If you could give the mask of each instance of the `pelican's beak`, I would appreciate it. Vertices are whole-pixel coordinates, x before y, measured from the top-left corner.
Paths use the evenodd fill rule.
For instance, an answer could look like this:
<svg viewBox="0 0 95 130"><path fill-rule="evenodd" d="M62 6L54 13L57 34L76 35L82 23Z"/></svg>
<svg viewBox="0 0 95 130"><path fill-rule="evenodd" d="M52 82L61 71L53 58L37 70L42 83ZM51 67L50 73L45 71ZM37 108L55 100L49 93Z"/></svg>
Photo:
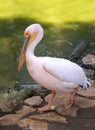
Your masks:
<svg viewBox="0 0 95 130"><path fill-rule="evenodd" d="M20 58L18 68L18 72L19 72L25 60L25 55L27 48L35 39L38 33L38 31L37 31L32 35L31 36L30 32L26 32L25 35L24 44L22 49Z"/></svg>
<svg viewBox="0 0 95 130"><path fill-rule="evenodd" d="M30 39L30 36L26 38L25 37L23 47L21 53L19 61L18 69L18 73L19 72L25 60L25 54L27 49L28 43Z"/></svg>

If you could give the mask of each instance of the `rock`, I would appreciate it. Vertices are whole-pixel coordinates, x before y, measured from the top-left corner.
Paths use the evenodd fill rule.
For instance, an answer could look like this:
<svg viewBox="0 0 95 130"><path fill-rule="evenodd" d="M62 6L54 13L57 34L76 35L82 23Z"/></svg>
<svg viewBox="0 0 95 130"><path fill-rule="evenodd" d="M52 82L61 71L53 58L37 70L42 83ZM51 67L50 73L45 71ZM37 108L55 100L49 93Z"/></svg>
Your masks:
<svg viewBox="0 0 95 130"><path fill-rule="evenodd" d="M81 97L77 96L75 102L75 104L79 106L81 108L88 108L95 107L95 100L87 99L89 98Z"/></svg>
<svg viewBox="0 0 95 130"><path fill-rule="evenodd" d="M67 123L66 118L61 116L58 114L54 112L50 112L46 113L40 114L40 117L38 113L38 115L34 115L30 116L31 119L40 120L42 120L48 122L54 121L55 122L63 123Z"/></svg>
<svg viewBox="0 0 95 130"><path fill-rule="evenodd" d="M0 124L0 130L24 130L16 124L12 125L2 126Z"/></svg>
<svg viewBox="0 0 95 130"><path fill-rule="evenodd" d="M79 91L78 94L82 96L89 97L95 97L95 87L90 87L88 90L84 91Z"/></svg>
<svg viewBox="0 0 95 130"><path fill-rule="evenodd" d="M3 125L9 125L16 124L21 118L30 113L34 111L34 109L28 106L22 106L24 107L20 110L16 112L18 113L14 114L9 114L4 116L0 118L0 124Z"/></svg>
<svg viewBox="0 0 95 130"><path fill-rule="evenodd" d="M53 105L56 106L56 109L54 110L62 115L66 115L75 116L77 115L78 107L72 107L69 109L65 109L64 107L64 103L65 105L68 101L70 96L70 92L69 94L63 93L65 94L57 94L57 96L55 98L53 102ZM74 101L75 105L76 105L80 107L80 108L95 107L95 101L84 97L76 96L75 103ZM88 94L86 91L82 91L82 94L84 92L86 96L90 96L88 97L93 96L95 95L95 92L91 92L94 90L95 91L94 87L93 90L91 90L90 89ZM47 95L49 96L46 96L45 100L47 101L45 102L49 102L49 100L51 95ZM92 89L92 87L90 88Z"/></svg>
<svg viewBox="0 0 95 130"><path fill-rule="evenodd" d="M88 78L93 78L95 71L91 69L84 69L85 73L86 74Z"/></svg>
<svg viewBox="0 0 95 130"><path fill-rule="evenodd" d="M4 101L0 101L0 109L4 112L11 112L12 110L12 108L8 102Z"/></svg>
<svg viewBox="0 0 95 130"><path fill-rule="evenodd" d="M58 106L64 106L65 103L66 105L67 100L68 102L69 96L72 94L68 93L57 93L57 94L53 101L53 105L57 107ZM51 94L49 94L49 95L45 97L45 101L48 103L51 97Z"/></svg>
<svg viewBox="0 0 95 130"><path fill-rule="evenodd" d="M93 86L95 89L95 80L91 80L90 83L92 88Z"/></svg>
<svg viewBox="0 0 95 130"><path fill-rule="evenodd" d="M23 100L24 99L31 94L32 96L34 92L32 89L23 89L17 90L17 88L9 88L7 89L2 92L0 92L0 110L4 112L9 112L14 111L15 108L19 106L17 105L22 106Z"/></svg>
<svg viewBox="0 0 95 130"><path fill-rule="evenodd" d="M89 97L95 97L95 80L91 80L90 83L91 84L90 88L85 91L84 89L84 91L82 90L78 91L77 93L82 96Z"/></svg>
<svg viewBox="0 0 95 130"><path fill-rule="evenodd" d="M55 111L61 115L63 115L75 117L77 116L78 107L72 107L68 109L69 108L64 108L64 106L58 106L60 107L56 107Z"/></svg>
<svg viewBox="0 0 95 130"><path fill-rule="evenodd" d="M47 122L37 121L39 120L35 120L28 118L26 118L18 122L18 125L23 128L25 128L29 130L48 130L48 123Z"/></svg>
<svg viewBox="0 0 95 130"><path fill-rule="evenodd" d="M36 105L39 106L43 100L42 99L40 96L33 96L33 97L26 99L24 102L29 105L32 106Z"/></svg>
<svg viewBox="0 0 95 130"><path fill-rule="evenodd" d="M82 61L84 65L90 65L95 68L95 56L90 54L86 55L88 56L83 57Z"/></svg>
<svg viewBox="0 0 95 130"><path fill-rule="evenodd" d="M23 114L21 115L23 116L27 114L35 111L36 110L28 106L23 106L22 109L21 109L15 113L19 114Z"/></svg>
<svg viewBox="0 0 95 130"><path fill-rule="evenodd" d="M6 115L0 118L0 124L4 126L8 125L12 125L16 123L22 116L19 114L14 115L16 114L9 114L7 115Z"/></svg>
<svg viewBox="0 0 95 130"><path fill-rule="evenodd" d="M55 98L53 102L53 105L56 106L55 109L56 107L55 111L61 115L67 115L75 117L77 115L78 107L72 107L69 109L66 108L65 110L64 106L68 101L71 94L69 93L58 93ZM46 95L45 101L48 102L49 102L49 101L51 94L47 96Z"/></svg>
<svg viewBox="0 0 95 130"><path fill-rule="evenodd" d="M9 102L8 99L8 93L0 92L0 110L2 110L4 112L11 112L12 111L12 107L11 107Z"/></svg>
<svg viewBox="0 0 95 130"><path fill-rule="evenodd" d="M50 113L45 113L38 115L40 114L33 115L28 118L23 119L18 122L18 125L23 128L27 128L31 130L31 129L36 130L48 130L49 123L53 121L55 122L62 123L67 123L66 118L63 117L59 115L54 112L48 112Z"/></svg>

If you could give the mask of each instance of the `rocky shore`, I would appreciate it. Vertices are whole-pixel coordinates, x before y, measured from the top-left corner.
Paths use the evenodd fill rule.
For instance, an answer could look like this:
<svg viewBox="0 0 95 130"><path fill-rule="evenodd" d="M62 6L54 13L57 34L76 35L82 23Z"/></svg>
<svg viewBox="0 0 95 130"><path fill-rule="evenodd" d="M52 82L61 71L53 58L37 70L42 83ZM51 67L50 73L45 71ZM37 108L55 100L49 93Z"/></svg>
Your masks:
<svg viewBox="0 0 95 130"><path fill-rule="evenodd" d="M66 109L63 107L69 98L70 94L62 93L58 93L54 100L53 105L56 108L41 114L36 111L36 108L42 106L48 102L51 95L51 91L49 91L43 88L42 89L40 85L34 85L36 84L30 85L22 85L20 86L18 82L13 83L13 88L10 88L10 89L3 92L0 96L0 130L13 130L11 129L18 130L54 130L52 129L59 130L75 130L73 129L82 130L94 130L95 128L95 56L93 55L88 54L87 56L83 57L82 62L82 66L84 69L87 76L90 80L91 86L87 91L79 91L77 94L76 98L75 103L70 109Z"/></svg>

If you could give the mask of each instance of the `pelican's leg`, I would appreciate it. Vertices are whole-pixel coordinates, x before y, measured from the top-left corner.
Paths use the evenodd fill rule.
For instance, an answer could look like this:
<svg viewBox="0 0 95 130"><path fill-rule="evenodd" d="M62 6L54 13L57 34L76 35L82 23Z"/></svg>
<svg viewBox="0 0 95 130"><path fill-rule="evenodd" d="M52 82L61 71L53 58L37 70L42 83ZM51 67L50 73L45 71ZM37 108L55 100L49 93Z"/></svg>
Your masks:
<svg viewBox="0 0 95 130"><path fill-rule="evenodd" d="M65 106L65 108L69 108L73 105L77 91L78 91L79 87L76 87L70 97L69 101Z"/></svg>
<svg viewBox="0 0 95 130"><path fill-rule="evenodd" d="M37 109L41 112L42 112L50 110L51 106L52 106L52 102L53 102L55 95L56 97L56 92L54 91L52 91L52 94L48 104L40 108Z"/></svg>

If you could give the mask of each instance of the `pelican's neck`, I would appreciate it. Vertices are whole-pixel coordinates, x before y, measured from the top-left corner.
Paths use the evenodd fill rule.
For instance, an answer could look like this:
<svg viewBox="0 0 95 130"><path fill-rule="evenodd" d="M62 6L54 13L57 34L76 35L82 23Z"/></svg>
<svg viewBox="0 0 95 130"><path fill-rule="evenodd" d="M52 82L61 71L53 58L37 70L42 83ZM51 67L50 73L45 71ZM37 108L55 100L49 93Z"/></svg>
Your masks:
<svg viewBox="0 0 95 130"><path fill-rule="evenodd" d="M37 42L37 40L33 41L28 47L26 53L26 57L30 55L34 55L34 52L36 47L39 42Z"/></svg>
<svg viewBox="0 0 95 130"><path fill-rule="evenodd" d="M29 45L26 51L26 60L28 59L31 60L29 59L35 56L34 54L35 48L37 45L41 40L43 36L43 32L39 31L39 32L36 37L34 41Z"/></svg>

